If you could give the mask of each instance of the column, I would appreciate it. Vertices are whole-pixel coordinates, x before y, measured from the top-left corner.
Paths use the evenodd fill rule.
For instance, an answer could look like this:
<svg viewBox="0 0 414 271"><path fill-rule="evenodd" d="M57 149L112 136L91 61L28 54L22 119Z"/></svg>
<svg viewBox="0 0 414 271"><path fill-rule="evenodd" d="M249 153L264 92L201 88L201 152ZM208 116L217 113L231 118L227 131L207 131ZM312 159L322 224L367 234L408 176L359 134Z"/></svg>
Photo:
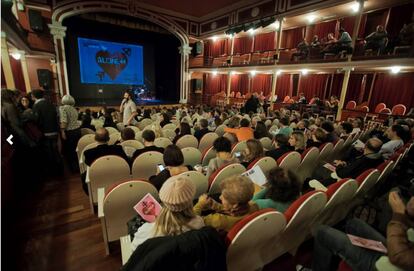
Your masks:
<svg viewBox="0 0 414 271"><path fill-rule="evenodd" d="M280 18L279 31L278 29L277 36L277 52L276 52L278 56L278 60L279 59L280 53L281 44L282 36L283 18Z"/></svg>
<svg viewBox="0 0 414 271"><path fill-rule="evenodd" d="M273 110L274 100L275 94L276 96L277 79L277 71L274 71L272 77L272 84L271 95L270 99L271 99L270 105L270 109Z"/></svg>
<svg viewBox="0 0 414 271"><path fill-rule="evenodd" d="M253 92L252 87L253 83L253 79L254 75L253 76L250 72L248 75L248 93L251 94Z"/></svg>
<svg viewBox="0 0 414 271"><path fill-rule="evenodd" d="M24 81L25 82L26 92L29 93L31 92L30 78L29 77L27 64L25 52L23 51L19 51L19 52L21 56L20 60L21 64Z"/></svg>
<svg viewBox="0 0 414 271"><path fill-rule="evenodd" d="M226 103L228 105L230 104L230 100L231 84L231 76L232 76L231 72L228 72L227 79L227 88Z"/></svg>
<svg viewBox="0 0 414 271"><path fill-rule="evenodd" d="M348 68L344 68L345 72L342 86L339 103L338 108L338 110L336 120L339 121L341 120L342 109L343 109L347 92L347 89L350 75L351 71L354 68L350 67L346 67Z"/></svg>
<svg viewBox="0 0 414 271"><path fill-rule="evenodd" d="M2 31L1 34L1 61L3 72L5 77L6 85L8 89L15 89L15 85L12 71L10 63L8 47L6 37L6 33Z"/></svg>
<svg viewBox="0 0 414 271"><path fill-rule="evenodd" d="M66 60L65 51L64 40L66 32L66 27L62 26L61 22L54 22L48 25L50 32L53 37L53 39L55 50L56 58L57 72L58 82L60 94L62 96L69 93L68 80Z"/></svg>
<svg viewBox="0 0 414 271"><path fill-rule="evenodd" d="M234 48L234 44L235 34L231 34L230 36L231 44L230 59L230 64L233 64L233 60Z"/></svg>
<svg viewBox="0 0 414 271"><path fill-rule="evenodd" d="M189 78L190 78L188 70L189 70L189 54L191 53L192 47L191 48L188 44L184 44L178 48L179 52L181 56L181 70L180 91L180 103L187 103L188 99L189 86L190 82Z"/></svg>
<svg viewBox="0 0 414 271"><path fill-rule="evenodd" d="M364 5L364 0L357 0L357 1L360 5L360 7L357 14L356 15L354 27L352 35L352 47L355 48L356 39L358 38L358 34L361 21L363 13Z"/></svg>

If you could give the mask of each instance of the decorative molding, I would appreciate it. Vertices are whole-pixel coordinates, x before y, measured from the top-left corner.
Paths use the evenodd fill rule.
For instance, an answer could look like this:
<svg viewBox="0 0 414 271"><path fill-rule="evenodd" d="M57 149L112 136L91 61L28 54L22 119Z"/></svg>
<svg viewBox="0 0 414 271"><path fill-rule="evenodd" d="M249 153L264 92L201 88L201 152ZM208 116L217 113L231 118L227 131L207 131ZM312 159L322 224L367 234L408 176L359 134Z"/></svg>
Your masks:
<svg viewBox="0 0 414 271"><path fill-rule="evenodd" d="M51 23L53 24L48 24L48 26L50 30L51 35L55 38L53 39L63 39L66 35L67 26L66 28L64 25L63 27L61 22L57 22L55 21Z"/></svg>

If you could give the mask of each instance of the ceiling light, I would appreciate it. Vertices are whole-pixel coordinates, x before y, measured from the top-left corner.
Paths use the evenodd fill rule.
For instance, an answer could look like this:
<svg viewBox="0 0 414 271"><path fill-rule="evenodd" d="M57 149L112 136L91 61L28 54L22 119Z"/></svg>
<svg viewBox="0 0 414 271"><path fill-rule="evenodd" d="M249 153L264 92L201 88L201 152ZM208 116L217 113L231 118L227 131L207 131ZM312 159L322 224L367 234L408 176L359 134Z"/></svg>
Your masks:
<svg viewBox="0 0 414 271"><path fill-rule="evenodd" d="M213 42L217 41L218 37L217 36L213 36L211 39L213 40Z"/></svg>
<svg viewBox="0 0 414 271"><path fill-rule="evenodd" d="M354 2L351 6L352 11L355 13L359 11L361 5L360 2Z"/></svg>
<svg viewBox="0 0 414 271"><path fill-rule="evenodd" d="M401 68L402 67L397 66L393 66L392 68L391 66L391 73L396 74L400 72Z"/></svg>
<svg viewBox="0 0 414 271"><path fill-rule="evenodd" d="M278 70L276 71L276 75L280 75L282 73L280 72L282 71Z"/></svg>
<svg viewBox="0 0 414 271"><path fill-rule="evenodd" d="M14 52L10 54L15 60L20 60L21 56L22 55L18 52Z"/></svg>
<svg viewBox="0 0 414 271"><path fill-rule="evenodd" d="M252 28L251 27L248 31L250 35L254 35L255 30Z"/></svg>
<svg viewBox="0 0 414 271"><path fill-rule="evenodd" d="M281 29L280 28L280 24L279 20L277 20L271 25L277 30Z"/></svg>
<svg viewBox="0 0 414 271"><path fill-rule="evenodd" d="M235 75L237 73L234 71L232 71L231 70L230 75Z"/></svg>
<svg viewBox="0 0 414 271"><path fill-rule="evenodd" d="M218 73L215 69L212 73L213 76L216 76Z"/></svg>
<svg viewBox="0 0 414 271"><path fill-rule="evenodd" d="M255 76L256 72L257 71L254 70L250 71L251 76Z"/></svg>
<svg viewBox="0 0 414 271"><path fill-rule="evenodd" d="M308 22L311 23L312 23L316 20L317 16L312 14L310 15L308 15L307 18Z"/></svg>
<svg viewBox="0 0 414 271"><path fill-rule="evenodd" d="M308 72L308 70L306 69L302 69L301 71L302 75L306 75Z"/></svg>

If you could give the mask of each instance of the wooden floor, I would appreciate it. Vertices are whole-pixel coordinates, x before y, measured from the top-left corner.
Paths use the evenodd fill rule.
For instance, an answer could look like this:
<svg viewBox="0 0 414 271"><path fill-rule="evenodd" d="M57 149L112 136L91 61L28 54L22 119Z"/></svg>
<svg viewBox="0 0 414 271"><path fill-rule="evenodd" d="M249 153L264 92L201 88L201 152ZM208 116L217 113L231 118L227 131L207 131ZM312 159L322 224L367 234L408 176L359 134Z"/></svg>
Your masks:
<svg viewBox="0 0 414 271"><path fill-rule="evenodd" d="M112 244L111 249L111 255L106 257L104 247L100 222L96 215L91 215L88 198L82 189L79 175L68 174L63 178L46 182L35 195L31 195L24 205L19 207L19 213L27 215L17 218L16 227L13 231L17 233L16 251L18 260L15 266L20 270L57 270L61 271L78 270L118 270L121 266L121 258L119 244Z"/></svg>

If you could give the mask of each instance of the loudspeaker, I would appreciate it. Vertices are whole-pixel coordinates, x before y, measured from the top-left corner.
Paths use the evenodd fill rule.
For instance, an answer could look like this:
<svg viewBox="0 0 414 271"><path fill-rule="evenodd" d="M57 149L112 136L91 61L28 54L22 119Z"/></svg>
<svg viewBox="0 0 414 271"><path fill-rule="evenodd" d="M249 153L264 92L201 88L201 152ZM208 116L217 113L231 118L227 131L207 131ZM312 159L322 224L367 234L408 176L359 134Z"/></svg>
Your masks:
<svg viewBox="0 0 414 271"><path fill-rule="evenodd" d="M202 90L202 88L203 80L201 79L191 79L192 83L192 88L193 92L196 91Z"/></svg>
<svg viewBox="0 0 414 271"><path fill-rule="evenodd" d="M39 85L43 87L46 86L49 88L50 88L52 79L50 70L46 69L37 69L37 74Z"/></svg>
<svg viewBox="0 0 414 271"><path fill-rule="evenodd" d="M193 44L192 53L195 56L200 55L202 52L202 44L201 42L197 42Z"/></svg>
<svg viewBox="0 0 414 271"><path fill-rule="evenodd" d="M29 21L30 27L33 31L39 32L43 32L44 28L44 25L43 18L40 11L31 9L29 9L28 13L29 17Z"/></svg>

